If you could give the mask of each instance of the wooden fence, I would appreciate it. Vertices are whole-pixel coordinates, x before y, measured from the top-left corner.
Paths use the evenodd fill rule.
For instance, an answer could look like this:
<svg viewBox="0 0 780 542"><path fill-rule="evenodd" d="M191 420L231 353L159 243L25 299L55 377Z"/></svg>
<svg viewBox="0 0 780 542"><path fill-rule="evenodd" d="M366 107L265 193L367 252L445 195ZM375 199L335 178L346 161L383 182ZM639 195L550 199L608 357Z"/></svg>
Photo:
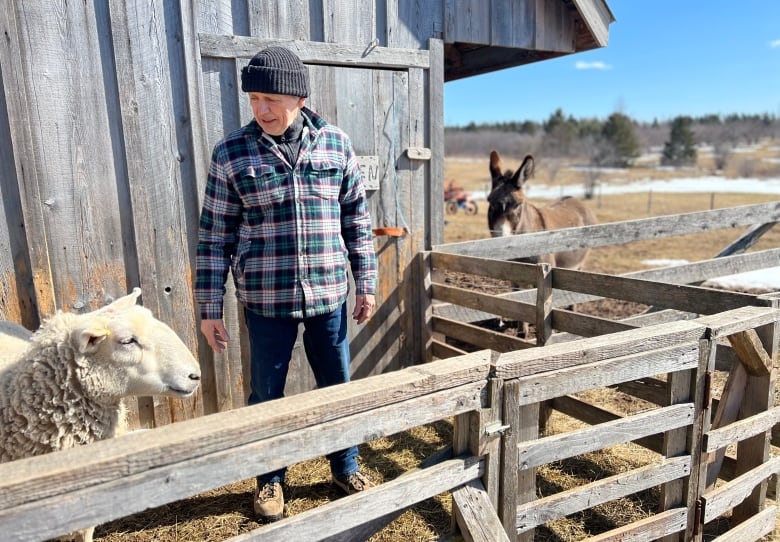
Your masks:
<svg viewBox="0 0 780 542"><path fill-rule="evenodd" d="M439 336L434 350L444 359L262 404L197 418L95 444L0 465L0 523L19 540L38 540L118 518L340 449L443 419L455 420L451 452L370 491L340 499L230 540L362 540L412 504L444 492L451 492L457 522L466 540L531 540L535 529L555 519L617 499L655 490L659 495L659 509L638 520L592 536L591 540L700 540L712 521L730 516L730 530L715 540L755 540L773 530L776 508L766 505L768 480L780 469L780 460L771 456L769 437L780 416L773 404L780 317L777 297L718 292L693 286L670 286L637 279L553 270L543 273L552 287L566 286L594 296L626 291L636 297L659 295L677 310L713 314L641 327L622 323L619 331L603 321L552 309L550 323L582 331L588 327L611 333L534 348L517 348L514 342L503 344L491 331L433 316L431 326ZM557 493L539 496L536 472L542 466L625 443L634 443L652 451L646 465L587 481ZM496 309L526 316L525 302L459 292L434 281L430 284L433 298L445 297L473 310ZM593 390L630 393L648 401L648 408L626 416L610 411L581 394ZM539 413L545 403L561 413L588 423L584 428L560 432L540 432ZM472 258L431 252L425 259L435 269L461 269L473 263ZM731 363L731 371L719 401L713 398L713 376L718 365ZM482 262L480 274L500 276L507 266L531 273L524 263ZM450 345L444 333L477 348L471 354Z"/></svg>

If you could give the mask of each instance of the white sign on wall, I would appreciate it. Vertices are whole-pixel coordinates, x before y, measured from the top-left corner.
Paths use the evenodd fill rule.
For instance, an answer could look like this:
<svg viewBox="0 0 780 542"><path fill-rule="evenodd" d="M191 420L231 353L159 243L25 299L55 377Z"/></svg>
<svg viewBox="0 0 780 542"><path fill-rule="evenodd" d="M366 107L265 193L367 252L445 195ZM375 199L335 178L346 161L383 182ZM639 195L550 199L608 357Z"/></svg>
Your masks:
<svg viewBox="0 0 780 542"><path fill-rule="evenodd" d="M356 156L364 182L366 190L378 190L380 186L379 157L377 156Z"/></svg>

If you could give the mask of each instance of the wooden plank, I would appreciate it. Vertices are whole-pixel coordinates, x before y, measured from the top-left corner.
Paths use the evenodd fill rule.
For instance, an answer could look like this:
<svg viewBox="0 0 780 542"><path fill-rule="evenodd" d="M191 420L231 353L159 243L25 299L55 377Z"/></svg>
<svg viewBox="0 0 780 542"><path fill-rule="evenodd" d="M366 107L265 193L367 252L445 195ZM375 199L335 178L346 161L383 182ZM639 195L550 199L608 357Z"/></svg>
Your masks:
<svg viewBox="0 0 780 542"><path fill-rule="evenodd" d="M552 328L561 332L581 337L589 337L614 333L639 327L633 323L628 323L621 321L616 321L605 318L577 313L573 311L561 309L553 309L551 313L552 319ZM559 342L558 338L558 334L553 334L547 342ZM577 337L569 337L569 340L573 340Z"/></svg>
<svg viewBox="0 0 780 542"><path fill-rule="evenodd" d="M481 43L489 44L491 22L490 3L483 0L460 0L456 2L448 0L444 2L445 30L444 34L447 42Z"/></svg>
<svg viewBox="0 0 780 542"><path fill-rule="evenodd" d="M431 301L422 274L423 268L420 264L420 255L431 244L427 241L430 230L426 222L428 202L429 166L415 162L407 157L399 159L399 173L405 170L405 181L407 193L406 207L395 221L410 230L408 241L401 243L406 252L407 270L401 283L409 282L411 310L403 311L408 317L407 333L411 337L414 351L423 352L430 332L422 322L428 322ZM427 70L411 69L408 73L408 113L404 123L404 132L408 134L408 145L428 146L428 133L422 123L415 121L426 116L426 94L430 84ZM420 355L417 359L425 359L425 355Z"/></svg>
<svg viewBox="0 0 780 542"><path fill-rule="evenodd" d="M429 54L425 51L406 49L393 49L379 46L368 48L364 45L354 45L297 40L269 39L248 36L220 35L201 33L199 37L202 57L249 59L260 50L270 46L281 46L292 50L305 64L367 68L404 69L413 67L426 69L430 67Z"/></svg>
<svg viewBox="0 0 780 542"><path fill-rule="evenodd" d="M645 490L671 480L688 475L690 471L690 458L686 456L666 459L657 464L650 465L584 485L546 497L541 498L517 508L516 519L517 532L521 533L548 522L576 512L580 512L598 505Z"/></svg>
<svg viewBox="0 0 780 542"><path fill-rule="evenodd" d="M695 416L697 407L694 403L694 383L697 379L695 370L667 373L666 392L666 402L671 405L683 403L691 404L694 409L690 425L684 427L674 428L664 432L660 448L657 449L663 457L672 457L689 454L689 436L693 431L693 424L701 421L700 417ZM687 478L680 478L664 483L660 489L658 510L664 511L685 506L690 513L690 505L687 501ZM681 537L667 536L663 542L672 542ZM688 517L682 527L687 527ZM697 351L697 362L700 362L699 354ZM695 465L695 458L692 458Z"/></svg>
<svg viewBox="0 0 780 542"><path fill-rule="evenodd" d="M532 256L556 251L599 247L644 240L744 226L780 220L780 201L713 210L595 225L497 238L492 238L433 246L435 251L500 259L509 259Z"/></svg>
<svg viewBox="0 0 780 542"><path fill-rule="evenodd" d="M466 542L509 542L509 538L502 525L483 485L479 480L474 480L453 491L452 495L455 513L463 536Z"/></svg>
<svg viewBox="0 0 780 542"><path fill-rule="evenodd" d="M776 308L756 306L742 306L742 307L712 315L702 317L697 319L698 322L708 327L711 338L719 338L750 329L754 329L758 327L772 324L780 320L780 312Z"/></svg>
<svg viewBox="0 0 780 542"><path fill-rule="evenodd" d="M696 343L684 343L684 344L612 358L591 363L579 364L575 366L519 377L523 387L520 398L521 404L540 402L576 392L610 386L624 381L646 377L652 375L680 371L696 367L698 359L698 351Z"/></svg>
<svg viewBox="0 0 780 542"><path fill-rule="evenodd" d="M554 399L551 403L554 409L564 414L589 424L594 425L615 420L622 419L623 416L581 400L573 396L563 396ZM663 439L663 435L652 435L647 437L642 437L634 441L638 445L642 446L656 453L662 454Z"/></svg>
<svg viewBox="0 0 780 542"><path fill-rule="evenodd" d="M229 273L225 284L226 290L223 299L223 318L228 333L231 338L222 354L215 354L201 336L199 346L201 365L206 371L203 384L204 410L210 412L209 407L221 412L245 406L248 395L245 390L249 385L249 371L244 370L244 356L248 356L248 338L243 321L243 310L237 302L232 274ZM198 143L203 154L203 168L208 167L212 149L221 138L239 127L252 116L248 114L242 114L242 105L248 107L247 100L240 92L238 74L240 69L234 59L204 58L199 54L195 64L198 68L200 95L200 114L196 116L202 124ZM248 16L243 17L239 6L234 2L222 0L208 4L197 2L198 13L194 28L190 29L193 46L200 54L197 30L221 34L248 34ZM202 173L196 180L198 197L202 199L206 183L206 175Z"/></svg>
<svg viewBox="0 0 780 542"><path fill-rule="evenodd" d="M777 371L773 370L768 376L748 376L745 388L745 398L740 410L740 417L745 418L768 410L774 405ZM738 442L736 454L737 461L735 473L739 475L763 466L770 458L770 435L768 431ZM733 509L731 518L734 523L740 523L747 520L764 508L767 491L767 479L754 486L752 492Z"/></svg>
<svg viewBox="0 0 780 542"><path fill-rule="evenodd" d="M388 47L399 48L424 49L428 46L429 38L440 39L443 29L443 10L438 4L436 9L430 9L427 0L386 0L386 20L384 40Z"/></svg>
<svg viewBox="0 0 780 542"><path fill-rule="evenodd" d="M489 500L493 507L498 511L501 480L501 443L505 430L490 433L488 427L496 424L500 427L504 427L510 424L505 424L502 416L503 404L503 381L491 378L488 383L487 396L487 406L480 414L480 425L476 432L477 442L472 444L475 454L485 458L485 472L482 479L483 485L487 491Z"/></svg>
<svg viewBox="0 0 780 542"><path fill-rule="evenodd" d="M538 408L532 413L534 421L530 421L528 415L521 415L518 399L520 387L516 379L504 382L502 412L503 422L511 427L505 432L504 437L501 441L500 477L498 513L505 531L510 534L515 531L515 518L517 505L521 498L525 502L534 498L535 492L535 486L531 488L535 471L520 473L515 468L518 464L518 441L523 440L530 440L534 438L534 430L538 431ZM526 407L525 411L532 410Z"/></svg>
<svg viewBox="0 0 780 542"><path fill-rule="evenodd" d="M651 542L672 534L685 530L687 511L684 507L664 511L598 535L587 538L582 542Z"/></svg>
<svg viewBox="0 0 780 542"><path fill-rule="evenodd" d="M539 466L623 443L629 442L658 433L690 425L693 419L694 406L688 403L657 409L599 424L595 426L541 438L531 442L519 442L518 467L520 470Z"/></svg>
<svg viewBox="0 0 780 542"><path fill-rule="evenodd" d="M774 426L780 422L780 408L776 407L764 412L729 424L725 426L712 429L705 435L704 448L704 452L712 452L736 442L757 434L772 430Z"/></svg>
<svg viewBox="0 0 780 542"><path fill-rule="evenodd" d="M755 376L768 375L772 368L772 360L764 348L756 332L752 328L748 330L732 334L727 337L732 347L736 351L737 355L748 374Z"/></svg>
<svg viewBox="0 0 780 542"><path fill-rule="evenodd" d="M626 352L641 352L697 340L701 335L701 329L691 322L684 321L658 325L650 329L639 329L616 333L605 337L595 337L563 343L548 345L543 349L529 349L522 351L515 351L501 354L496 362L496 376L503 378L509 378L530 375L604 360L622 356Z"/></svg>
<svg viewBox="0 0 780 542"><path fill-rule="evenodd" d="M573 0L574 4L581 16L584 24L588 29L598 47L606 47L608 43L609 33L609 25L615 20L606 2L602 0Z"/></svg>
<svg viewBox="0 0 780 542"><path fill-rule="evenodd" d="M707 523L722 515L731 509L736 507L751 495L755 487L765 482L771 475L780 472L780 457L772 457L759 466L712 490L705 493L702 498L704 506L703 515L703 522Z"/></svg>
<svg viewBox="0 0 780 542"><path fill-rule="evenodd" d="M551 266L548 264L541 264L536 267L536 278L535 282L537 291L536 312L534 321L535 327L536 342L538 346L542 346L546 344L552 334L552 281Z"/></svg>
<svg viewBox="0 0 780 542"><path fill-rule="evenodd" d="M439 136L444 130L444 92L437 90L444 88L444 46L441 39L431 39L428 43L430 54L430 68L428 74L428 100L429 106L427 120L429 128L426 135L427 147L431 149L432 159L427 163L428 175L426 182L428 202L426 204L427 215L426 230L430 232L430 238L425 239L425 249L429 251L431 246L443 242L444 236L444 207L440 199L444 188L444 138Z"/></svg>
<svg viewBox="0 0 780 542"><path fill-rule="evenodd" d="M435 358L444 359L461 355L465 355L467 352L456 347L435 339L432 339L430 345L432 354Z"/></svg>
<svg viewBox="0 0 780 542"><path fill-rule="evenodd" d="M576 38L575 19L567 5L559 2L536 2L536 21L534 49L542 50L547 52L566 53L575 53ZM496 17L503 17L503 14L495 14Z"/></svg>
<svg viewBox="0 0 780 542"><path fill-rule="evenodd" d="M194 205L197 211L193 213L193 222L187 227L196 228L194 221L200 210L211 150L207 145L207 133L205 109L205 99L197 37L198 25L204 22L197 19L196 9L189 0L181 3L181 11L183 66L182 84L186 85L182 109L186 112L177 119L180 123L189 123L189 130L180 130L180 135L184 148L189 149L190 157L184 156L187 170L182 176L183 190L195 198ZM201 363L201 385L199 391L203 414L210 414L218 411L216 389L216 377L208 345L203 334L196 332L198 342L196 347L197 357ZM194 244L196 236L188 236L189 242ZM210 5L210 12L218 9L216 5Z"/></svg>
<svg viewBox="0 0 780 542"><path fill-rule="evenodd" d="M553 272L553 288L641 303L652 306L709 314L726 311L754 303L755 296L748 294L718 290L696 286L676 285L650 280L557 268Z"/></svg>
<svg viewBox="0 0 780 542"><path fill-rule="evenodd" d="M105 93L103 68L112 70L111 64L104 64L99 44L104 42L96 24L96 6L67 3L56 9L39 2L15 2L15 20L9 27L16 29L20 55L8 64L19 64L19 73L11 69L3 74L9 84L15 80L27 93L25 102L16 102L11 112L12 133L16 132L16 121L28 123L18 152L30 151L20 166L29 172L18 179L25 187L23 206L32 211L25 217L29 240L34 241L33 268L40 310L87 311L103 306L105 302L128 292L127 277L135 275L136 269L125 269L126 257L132 262L132 237L124 234L132 229L126 209L121 203L125 195L121 182L122 157L116 157L112 142L118 133L112 127L114 101ZM24 112L16 110L16 104L27 107ZM38 193L26 192L28 187ZM51 293L55 299L45 298Z"/></svg>
<svg viewBox="0 0 780 542"><path fill-rule="evenodd" d="M341 44L353 44L362 46L367 53L373 47L378 46L376 14L377 6L375 2L366 2L362 0L322 0L323 18L324 25L323 30L323 41Z"/></svg>
<svg viewBox="0 0 780 542"><path fill-rule="evenodd" d="M737 419L744 397L747 378L746 369L740 362L732 367L723 390L710 426L715 429L726 427ZM726 451L724 447L714 449L708 459L708 465L706 487L711 488L717 480ZM705 443L709 442L705 435Z"/></svg>
<svg viewBox="0 0 780 542"><path fill-rule="evenodd" d="M778 510L777 506L772 505L723 534L711 540L711 542L744 542L750 540L758 540L767 535L769 535L775 531Z"/></svg>
<svg viewBox="0 0 780 542"><path fill-rule="evenodd" d="M489 294L439 283L431 283L431 295L434 300L448 302L476 309L491 314L519 321L533 321L535 317L535 305L508 300Z"/></svg>
<svg viewBox="0 0 780 542"><path fill-rule="evenodd" d="M496 332L476 326L438 317L433 317L432 322L434 332L441 333L458 340L485 349L489 349L499 352L509 352L521 349L533 348L534 344L523 340L505 333Z"/></svg>
<svg viewBox="0 0 780 542"><path fill-rule="evenodd" d="M515 0L491 0L491 8L490 45L502 47L515 47L525 49L531 49L535 48L537 20L536 16L538 3L526 1L519 2Z"/></svg>
<svg viewBox="0 0 780 542"><path fill-rule="evenodd" d="M116 62L126 68L117 71L130 198L133 217L139 280L143 293L142 303L172 328L192 352L197 352L198 338L191 279L194 273L188 264L195 259L190 253L191 244L186 233L197 227L196 222L187 218L197 212L197 200L191 192L185 194L180 163L184 162L176 131L188 128L179 125L173 104L184 101L184 89L173 83L172 73L180 71L181 67L161 62L174 56L166 54L169 47L179 47L179 40L166 24L166 20L180 20L179 13L169 13L167 17L159 17L152 5L127 6L124 2L113 1L111 5L111 24ZM190 399L165 398L158 401L159 407L154 409L155 426L202 415L202 407L197 395ZM167 9L174 9L176 5L170 4Z"/></svg>
<svg viewBox="0 0 780 542"><path fill-rule="evenodd" d="M385 527L401 515L408 507L400 506L393 511L375 519L370 520L332 537L320 539L320 542L340 542L344 540L367 540L372 535ZM401 478L417 473L422 469L425 469L453 458L452 448L449 444L438 450L429 456L418 465L418 467L406 471L398 476Z"/></svg>
<svg viewBox="0 0 780 542"><path fill-rule="evenodd" d="M79 469L75 461L66 464L72 468L68 474L60 468L56 476L49 477L49 489L60 493L0 509L0 522L22 540L42 538L46 535L64 532L107 521L189 496L357 444L441 419L481 408L481 398L484 382L478 386L472 384L358 413L341 417L257 441L235 439L220 450L203 454L202 447L193 444L186 456L158 468L145 464L134 474L114 463L114 475L100 480L92 474L88 483L64 479ZM443 484L433 495L482 475L483 468L480 458L461 460L460 469L470 471L468 478L448 486L452 480L429 481L430 485ZM103 442L117 448L168 428L188 424L199 420L189 420L178 424ZM120 494L124 502L128 495L138 495L131 502L119 507L115 501ZM47 509L47 522L38 521L41 509ZM84 447L57 453L67 457L69 452L88 451ZM168 443L157 440L155 447L158 456L161 443L168 449ZM27 486L35 495L37 483ZM128 461L135 461L137 457L126 457L125 468ZM209 417L225 417L228 413L220 413ZM71 489L77 484L81 489Z"/></svg>
<svg viewBox="0 0 780 542"><path fill-rule="evenodd" d="M17 165L14 155L13 142L9 122L8 103L5 92L0 92L0 199L3 203L0 207L0 252L8 257L0 258L0 319L18 323L31 330L37 329L40 322L34 300L35 295L31 265L30 249L25 231L24 211L22 207L20 183L17 174ZM2 22L3 13L0 17L0 24L5 28L9 28ZM13 97L10 103L12 108L17 105ZM4 58L0 57L0 62L7 66Z"/></svg>
<svg viewBox="0 0 780 542"><path fill-rule="evenodd" d="M468 457L453 459L437 465L383 484L368 491L355 494L317 507L283 520L264 526L249 533L230 538L228 542L243 542L254 540L265 542L299 540L319 540L323 538L333 537L357 525L391 512L399 506L408 506L432 497L440 493L467 483L480 476L482 465L478 458Z"/></svg>
<svg viewBox="0 0 780 542"><path fill-rule="evenodd" d="M288 0L283 2L250 1L248 7L250 35L258 38L300 40L314 40L313 35L315 29L310 26L311 17L309 0Z"/></svg>
<svg viewBox="0 0 780 542"><path fill-rule="evenodd" d="M16 219L16 225L9 225L7 231L11 239L18 237L20 246L9 247L13 254L13 262L7 262L8 268L3 273L3 284L16 285L15 275L25 268L17 265L26 265L28 276L23 279L27 293L20 296L16 302L22 305L26 297L29 304L27 310L13 307L14 301L7 303L4 309L6 318L22 324L29 329L37 329L42 316L52 315L57 309L51 266L49 261L45 218L45 202L47 198L40 192L44 187L45 170L38 168L36 162L41 160L36 143L31 101L35 102L35 96L24 92L3 92L2 102L3 110L7 115L7 137L2 138L3 178L3 202L11 201L14 196L19 198L18 208L7 215L6 220ZM24 52L30 47L25 29L17 23L24 20L25 9L16 5L20 2L8 2L5 9L0 10L0 21L4 30L5 46L0 48L0 62L3 67L2 79L4 88L25 89L32 76L32 65L39 61Z"/></svg>
<svg viewBox="0 0 780 542"><path fill-rule="evenodd" d="M524 283L535 284L537 276L537 270L538 264L500 260L487 257L477 257L433 251L431 255L431 265L435 268L439 268L450 271L470 274L518 283Z"/></svg>
<svg viewBox="0 0 780 542"><path fill-rule="evenodd" d="M0 478L3 490L0 494L0 505L5 507L52 494L56 479L63 483L61 469L76 466L66 477L79 487L154 468L190 457L194 450L203 454L218 452L228 447L256 441L320 423L443 390L476 383L484 388L490 368L490 355L485 351L447 360L434 362L375 377L371 377L257 405L177 423L170 430L167 426L135 435L133 439L117 444L117 440L102 441L86 446L0 465ZM166 447L166 455L158 454L161 445Z"/></svg>

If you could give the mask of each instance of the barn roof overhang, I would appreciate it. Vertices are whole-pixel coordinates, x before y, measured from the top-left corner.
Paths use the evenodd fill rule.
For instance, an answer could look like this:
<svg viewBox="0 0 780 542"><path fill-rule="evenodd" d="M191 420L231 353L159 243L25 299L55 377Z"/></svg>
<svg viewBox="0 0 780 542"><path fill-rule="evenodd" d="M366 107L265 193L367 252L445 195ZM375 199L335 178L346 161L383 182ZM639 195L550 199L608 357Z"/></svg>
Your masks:
<svg viewBox="0 0 780 542"><path fill-rule="evenodd" d="M605 0L566 0L539 2L532 0L515 0L504 4L502 9L496 7L497 3L485 3L482 10L469 10L464 13L449 14L444 36L445 82L466 77L603 47L608 43L609 25L616 20ZM478 31L474 30L480 23L485 25Z"/></svg>

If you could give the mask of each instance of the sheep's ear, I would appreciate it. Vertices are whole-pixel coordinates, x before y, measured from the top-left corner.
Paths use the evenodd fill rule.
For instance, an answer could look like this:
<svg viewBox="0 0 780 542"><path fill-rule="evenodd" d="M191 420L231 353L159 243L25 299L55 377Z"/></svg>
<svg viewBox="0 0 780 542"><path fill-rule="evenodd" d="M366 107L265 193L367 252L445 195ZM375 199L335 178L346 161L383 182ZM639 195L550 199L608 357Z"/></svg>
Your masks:
<svg viewBox="0 0 780 542"><path fill-rule="evenodd" d="M122 311L135 305L138 299L141 295L141 289L136 286L131 293L115 300L104 308L103 310L110 313Z"/></svg>
<svg viewBox="0 0 780 542"><path fill-rule="evenodd" d="M73 333L73 337L77 351L82 354L90 354L95 352L103 341L110 335L110 331L105 326L96 326L80 330L75 330Z"/></svg>

